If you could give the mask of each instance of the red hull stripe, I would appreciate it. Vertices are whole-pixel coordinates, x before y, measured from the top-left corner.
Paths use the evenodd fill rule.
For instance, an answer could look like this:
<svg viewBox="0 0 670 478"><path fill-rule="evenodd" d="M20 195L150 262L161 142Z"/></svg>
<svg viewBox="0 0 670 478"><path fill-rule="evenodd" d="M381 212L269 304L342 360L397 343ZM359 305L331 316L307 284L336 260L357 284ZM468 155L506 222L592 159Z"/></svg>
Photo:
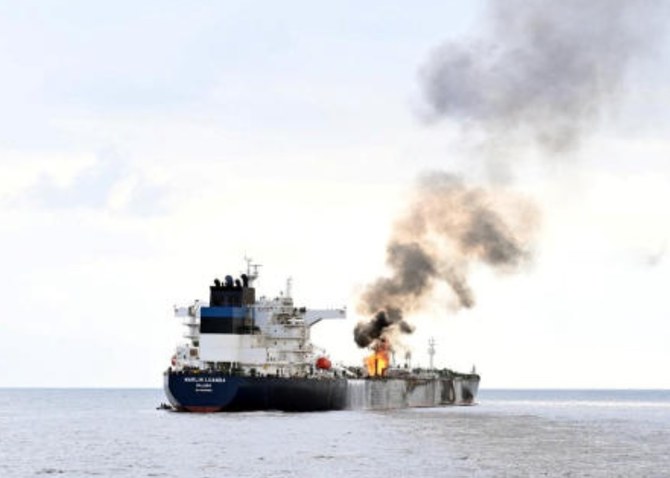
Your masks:
<svg viewBox="0 0 670 478"><path fill-rule="evenodd" d="M186 410L187 411L197 413L207 413L218 412L222 410L222 407L218 406L188 406L182 408Z"/></svg>

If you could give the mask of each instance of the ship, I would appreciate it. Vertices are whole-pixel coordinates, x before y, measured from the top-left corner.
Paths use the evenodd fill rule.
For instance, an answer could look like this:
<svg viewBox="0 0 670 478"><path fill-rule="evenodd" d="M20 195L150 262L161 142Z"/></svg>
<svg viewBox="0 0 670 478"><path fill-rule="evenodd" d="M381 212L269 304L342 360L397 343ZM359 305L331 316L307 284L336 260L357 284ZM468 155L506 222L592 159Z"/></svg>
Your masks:
<svg viewBox="0 0 670 478"><path fill-rule="evenodd" d="M409 354L403 364L395 364L393 351L385 339L377 341L371 353L360 366L347 366L334 363L324 350L314 345L310 339L311 327L323 320L346 318L346 308L310 309L294 306L290 278L284 291L276 298L256 297L254 282L259 276L259 265L247 260L247 270L236 279L229 275L222 281L216 279L210 287L209 302L197 300L187 306L175 306L174 311L185 327L185 343L178 345L164 376L164 391L173 411L210 412L274 410L293 412L307 412L337 410L381 410L414 407L432 407L450 405L470 405L475 403L480 379L477 373L463 373L431 367L435 343L430 344L431 366L425 369L411 367Z"/></svg>

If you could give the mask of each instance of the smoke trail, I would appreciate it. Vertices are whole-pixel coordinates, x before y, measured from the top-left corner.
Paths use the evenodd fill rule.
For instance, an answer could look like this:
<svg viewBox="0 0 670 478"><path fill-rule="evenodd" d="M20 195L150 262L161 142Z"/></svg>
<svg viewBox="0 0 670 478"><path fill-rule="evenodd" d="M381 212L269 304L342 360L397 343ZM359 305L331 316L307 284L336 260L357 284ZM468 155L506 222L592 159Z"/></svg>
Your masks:
<svg viewBox="0 0 670 478"><path fill-rule="evenodd" d="M510 272L519 269L530 257L527 242L535 227L535 210L524 199L501 190L492 191L468 186L453 175L437 172L425 176L420 180L406 217L396 223L387 250L387 262L391 276L377 279L362 294L359 306L360 311L367 315L375 314L371 321L359 323L354 332L355 342L363 348L382 336L389 338L396 332L410 333L413 329L403 318L403 314L419 310L438 282L446 283L454 293L459 307L469 308L475 305L474 295L467 281L467 272L473 262L479 262L501 271ZM503 202L511 204L516 214L502 216Z"/></svg>
<svg viewBox="0 0 670 478"><path fill-rule="evenodd" d="M477 126L491 141L526 139L542 147L545 151L560 152L576 147L585 132L617 98L631 60L649 50L665 26L670 4L657 0L569 0L551 1L529 0L507 0L492 3L481 37L445 44L436 50L420 74L425 96L435 118L448 117Z"/></svg>
<svg viewBox="0 0 670 478"><path fill-rule="evenodd" d="M505 150L512 153L532 144L552 153L562 153L576 147L584 135L617 99L632 59L650 49L664 28L670 4L661 0L562 0L558 1L524 0L493 1L480 37L445 44L436 50L420 75L427 103L435 119L449 118L469 126L484 137L484 152ZM397 332L412 332L403 315L420 309L436 284L445 283L453 292L459 307L474 307L475 296L468 282L468 272L476 262L507 273L517 270L530 259L531 241L538 214L529 201L498 187L471 187L452 174L434 173L421 179L407 216L396 224L387 249L387 259L390 275L371 284L360 297L359 311L374 319L359 324L354 333L358 346L365 346L382 337L393 338ZM501 167L500 161L509 162L510 156L495 157Z"/></svg>

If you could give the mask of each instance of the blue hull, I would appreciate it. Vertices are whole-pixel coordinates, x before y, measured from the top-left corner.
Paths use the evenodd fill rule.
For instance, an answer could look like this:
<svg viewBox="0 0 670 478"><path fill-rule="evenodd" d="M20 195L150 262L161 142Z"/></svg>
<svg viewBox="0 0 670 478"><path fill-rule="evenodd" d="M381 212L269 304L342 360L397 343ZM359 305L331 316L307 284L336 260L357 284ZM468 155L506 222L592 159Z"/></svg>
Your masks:
<svg viewBox="0 0 670 478"><path fill-rule="evenodd" d="M201 412L266 410L307 411L339 410L347 407L347 380L342 378L314 379L303 378L247 377L208 373L165 373L165 391L170 402L178 410Z"/></svg>

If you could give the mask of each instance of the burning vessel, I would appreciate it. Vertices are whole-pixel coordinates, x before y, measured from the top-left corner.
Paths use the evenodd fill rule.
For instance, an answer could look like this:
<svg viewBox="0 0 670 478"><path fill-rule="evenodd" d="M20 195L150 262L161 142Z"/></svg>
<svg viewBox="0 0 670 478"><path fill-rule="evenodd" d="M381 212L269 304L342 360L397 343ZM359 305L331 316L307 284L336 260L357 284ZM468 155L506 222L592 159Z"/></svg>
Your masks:
<svg viewBox="0 0 670 478"><path fill-rule="evenodd" d="M311 411L354 409L384 409L449 405L465 405L474 403L480 378L476 373L464 374L445 369L411 369L408 364L396 366L392 363L390 345L384 340L377 341L371 354L360 367L334 364L323 351L310 342L310 328L323 319L343 319L346 315L346 309L329 309L311 310L295 306L291 295L289 279L286 292L274 300L262 297L257 300L253 282L258 276L258 266L248 261L247 271L237 279L227 275L223 282L216 279L210 289L209 303L197 301L187 307L175 307L175 315L184 321L186 343L178 346L169 367L164 373L164 389L171 406L178 411L205 412L262 410Z"/></svg>

